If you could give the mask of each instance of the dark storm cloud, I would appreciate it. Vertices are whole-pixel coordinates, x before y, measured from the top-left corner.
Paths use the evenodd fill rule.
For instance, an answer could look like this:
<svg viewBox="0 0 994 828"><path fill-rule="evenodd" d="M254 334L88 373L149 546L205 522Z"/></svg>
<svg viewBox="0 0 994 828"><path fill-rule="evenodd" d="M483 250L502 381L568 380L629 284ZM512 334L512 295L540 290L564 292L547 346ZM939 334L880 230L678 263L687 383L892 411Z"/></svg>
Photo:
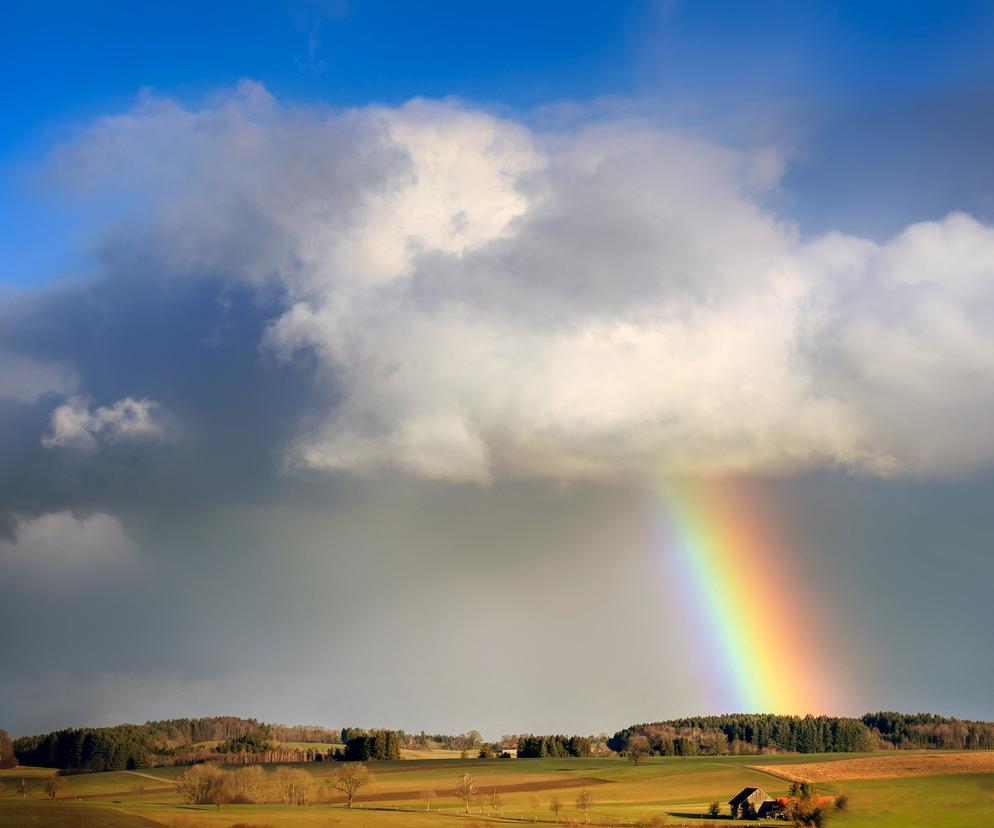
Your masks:
<svg viewBox="0 0 994 828"><path fill-rule="evenodd" d="M48 509L121 507L132 501L190 505L208 497L219 502L244 499L272 487L278 474L280 446L315 395L305 375L306 364L273 370L260 358L258 346L274 305L254 291L233 289L216 280L172 284L155 278L136 278L130 274L56 287L6 308L0 327L4 347L40 358L72 364L88 397L102 406L130 396L156 400L182 427L182 439L161 444L107 446L94 455L46 449L41 443L60 395L48 394L28 406L6 400L1 409L4 427L0 432L4 456L12 459L0 471L0 498L8 510L38 512Z"/></svg>

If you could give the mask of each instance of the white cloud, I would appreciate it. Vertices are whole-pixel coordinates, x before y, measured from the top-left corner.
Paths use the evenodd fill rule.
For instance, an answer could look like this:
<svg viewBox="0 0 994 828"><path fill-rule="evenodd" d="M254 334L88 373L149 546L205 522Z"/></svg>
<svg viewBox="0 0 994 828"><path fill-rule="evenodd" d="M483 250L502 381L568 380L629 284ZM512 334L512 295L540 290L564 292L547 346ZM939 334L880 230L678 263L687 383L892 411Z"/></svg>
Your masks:
<svg viewBox="0 0 994 828"><path fill-rule="evenodd" d="M10 399L21 403L32 403L45 394L52 392L63 394L73 393L78 384L78 377L73 369L60 363L33 358L7 351L0 351L0 398Z"/></svg>
<svg viewBox="0 0 994 828"><path fill-rule="evenodd" d="M56 408L51 417L51 433L42 437L42 445L48 448L70 448L83 451L95 451L101 444L166 439L169 431L156 402L145 399L124 398L108 406L101 406L91 410L89 402L79 396Z"/></svg>
<svg viewBox="0 0 994 828"><path fill-rule="evenodd" d="M771 147L743 153L635 121L618 120L552 135L455 103L415 101L398 108L373 107L340 113L282 107L257 85L246 84L196 111L150 97L127 115L104 120L64 154L75 183L93 187L123 165L129 184L148 206L140 225L118 233L169 277L219 276L278 289L286 305L265 333L264 348L286 360L305 349L317 356L316 380L328 390L328 409L313 413L289 443L290 466L357 471L394 467L422 477L485 482L496 476L598 477L659 472L785 471L832 465L875 474L958 472L994 464L994 442L988 439L994 391L994 230L962 215L910 227L885 245L836 233L808 242L764 205L785 166ZM88 409L68 406L49 441L98 439Z"/></svg>
<svg viewBox="0 0 994 828"><path fill-rule="evenodd" d="M0 562L6 570L57 579L97 573L109 568L131 563L135 560L135 547L116 518L102 512L80 519L68 511L44 514L36 518L15 517L15 536L13 540L0 540Z"/></svg>
<svg viewBox="0 0 994 828"><path fill-rule="evenodd" d="M798 319L806 328L800 340L810 350L809 371L820 392L843 398L862 435L862 449L867 460L883 472L948 473L994 466L994 330L994 230L967 216L955 213L942 221L914 224L884 246L832 234L803 251L815 284Z"/></svg>

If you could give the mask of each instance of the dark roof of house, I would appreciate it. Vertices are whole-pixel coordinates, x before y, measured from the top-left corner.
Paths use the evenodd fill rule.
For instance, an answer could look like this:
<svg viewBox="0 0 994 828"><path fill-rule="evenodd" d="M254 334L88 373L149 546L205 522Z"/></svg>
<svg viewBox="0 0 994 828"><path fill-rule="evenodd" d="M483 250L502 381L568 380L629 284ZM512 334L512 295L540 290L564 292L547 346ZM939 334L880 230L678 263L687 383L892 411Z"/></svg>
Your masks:
<svg viewBox="0 0 994 828"><path fill-rule="evenodd" d="M751 797L757 792L762 795L763 798L768 800L771 799L764 791L756 787L746 787L729 802L730 806L736 807Z"/></svg>

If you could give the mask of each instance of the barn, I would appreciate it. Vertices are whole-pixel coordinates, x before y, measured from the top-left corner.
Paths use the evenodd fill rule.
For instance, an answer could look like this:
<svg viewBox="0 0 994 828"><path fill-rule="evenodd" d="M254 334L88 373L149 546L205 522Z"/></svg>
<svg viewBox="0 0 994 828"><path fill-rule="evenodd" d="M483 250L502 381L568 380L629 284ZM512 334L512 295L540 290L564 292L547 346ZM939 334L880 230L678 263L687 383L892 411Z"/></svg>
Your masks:
<svg viewBox="0 0 994 828"><path fill-rule="evenodd" d="M730 812L733 819L737 818L740 814L744 815L756 816L768 810L770 806L766 803L774 803L774 799L761 789L754 787L747 787L729 801Z"/></svg>

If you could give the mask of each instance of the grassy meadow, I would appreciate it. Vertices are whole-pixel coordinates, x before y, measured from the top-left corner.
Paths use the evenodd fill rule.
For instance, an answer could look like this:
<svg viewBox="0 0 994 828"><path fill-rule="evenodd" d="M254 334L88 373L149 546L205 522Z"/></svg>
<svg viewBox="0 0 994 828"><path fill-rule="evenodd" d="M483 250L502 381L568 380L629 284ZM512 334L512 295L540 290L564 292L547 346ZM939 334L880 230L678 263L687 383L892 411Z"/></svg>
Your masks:
<svg viewBox="0 0 994 828"><path fill-rule="evenodd" d="M744 786L755 785L774 796L786 793L789 781L774 774L792 764L833 763L853 755L809 755L799 756L652 758L634 767L622 759L524 759L520 760L436 759L368 763L376 779L361 791L354 809L347 809L329 783L335 762L296 765L317 777L316 804L301 807L270 804L251 805L191 806L183 803L172 785L184 768L162 768L70 776L55 801L48 799L42 787L49 770L25 768L0 772L0 826L87 826L91 828L155 825L183 828L246 826L462 826L525 822L553 823L550 799L561 799L560 823L583 822L575 803L581 789L592 793L591 824L621 825L662 815L671 824L697 825L712 821L704 815L711 799L724 804ZM994 773L947 773L940 775L819 782L818 793L848 795L848 810L831 814L833 826L862 826L994 826ZM462 773L470 773L478 783L480 796L468 817L453 788ZM268 766L265 799L275 800L274 766ZM29 780L32 790L23 799L16 788L20 777ZM421 791L428 789L438 793L427 813ZM490 802L495 787L502 804L495 811ZM757 822L733 822L725 816L717 824L753 824ZM759 771L749 766L761 764L769 770ZM894 753L880 755L884 762Z"/></svg>

